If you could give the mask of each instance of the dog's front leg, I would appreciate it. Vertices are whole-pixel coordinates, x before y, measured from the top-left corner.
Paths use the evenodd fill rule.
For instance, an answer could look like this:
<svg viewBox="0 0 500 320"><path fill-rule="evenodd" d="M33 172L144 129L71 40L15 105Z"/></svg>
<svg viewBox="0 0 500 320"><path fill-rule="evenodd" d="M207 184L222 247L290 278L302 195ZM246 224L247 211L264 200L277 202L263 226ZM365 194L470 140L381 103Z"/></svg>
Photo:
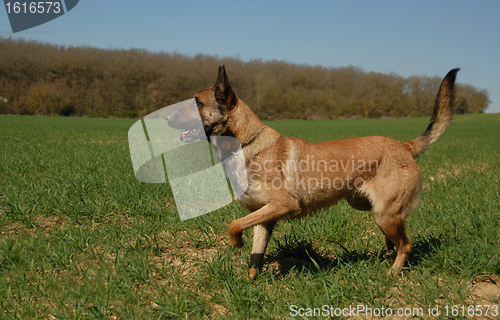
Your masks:
<svg viewBox="0 0 500 320"><path fill-rule="evenodd" d="M242 236L242 232L257 225L279 220L286 217L291 213L294 215L301 211L297 200L286 197L277 197L278 199L271 201L261 208L253 212L246 216L233 221L229 227L229 241L232 246L238 247L242 247L244 243Z"/></svg>
<svg viewBox="0 0 500 320"><path fill-rule="evenodd" d="M276 224L275 220L267 223L254 226L254 233L250 264L251 268L249 271L249 277L254 278L260 270L262 266L262 262L267 246L272 234L272 232Z"/></svg>

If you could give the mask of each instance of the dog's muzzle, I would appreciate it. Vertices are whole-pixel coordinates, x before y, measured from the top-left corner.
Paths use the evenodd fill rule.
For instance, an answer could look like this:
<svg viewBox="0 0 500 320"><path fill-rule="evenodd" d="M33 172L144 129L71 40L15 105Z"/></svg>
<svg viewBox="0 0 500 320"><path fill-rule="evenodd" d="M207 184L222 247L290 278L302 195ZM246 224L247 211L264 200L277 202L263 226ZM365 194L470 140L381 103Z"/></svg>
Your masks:
<svg viewBox="0 0 500 320"><path fill-rule="evenodd" d="M208 139L204 132L201 120L194 99L190 99L187 104L178 110L166 116L165 119L170 127L176 129L180 129L181 131L176 139L186 143L193 142L199 140Z"/></svg>

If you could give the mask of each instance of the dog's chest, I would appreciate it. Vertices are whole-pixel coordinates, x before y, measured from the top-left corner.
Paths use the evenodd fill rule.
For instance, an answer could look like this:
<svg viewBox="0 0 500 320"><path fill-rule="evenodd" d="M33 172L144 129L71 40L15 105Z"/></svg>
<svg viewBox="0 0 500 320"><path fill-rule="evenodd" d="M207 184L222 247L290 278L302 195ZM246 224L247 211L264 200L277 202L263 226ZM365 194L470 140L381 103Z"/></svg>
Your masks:
<svg viewBox="0 0 500 320"><path fill-rule="evenodd" d="M267 203L267 199L263 197L262 192L258 192L257 190L253 189L251 183L245 193L238 198L238 199L240 203L247 211L252 212L253 212L261 208Z"/></svg>

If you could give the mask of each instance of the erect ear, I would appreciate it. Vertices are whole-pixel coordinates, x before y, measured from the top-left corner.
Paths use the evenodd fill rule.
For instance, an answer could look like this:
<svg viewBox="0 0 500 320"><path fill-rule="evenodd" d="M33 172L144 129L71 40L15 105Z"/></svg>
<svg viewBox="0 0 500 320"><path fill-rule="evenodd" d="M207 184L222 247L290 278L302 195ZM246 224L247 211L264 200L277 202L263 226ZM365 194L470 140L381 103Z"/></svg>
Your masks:
<svg viewBox="0 0 500 320"><path fill-rule="evenodd" d="M228 78L225 70L225 66L219 66L217 80L215 86L215 97L218 103L224 105L229 109L233 109L237 101L235 93L232 90L229 84Z"/></svg>

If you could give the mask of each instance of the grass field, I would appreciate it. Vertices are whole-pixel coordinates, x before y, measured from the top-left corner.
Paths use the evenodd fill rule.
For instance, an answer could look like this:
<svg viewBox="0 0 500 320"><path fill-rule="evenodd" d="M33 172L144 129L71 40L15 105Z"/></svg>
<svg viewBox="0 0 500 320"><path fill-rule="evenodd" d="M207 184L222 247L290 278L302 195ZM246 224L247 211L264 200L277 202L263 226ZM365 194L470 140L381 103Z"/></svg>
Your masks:
<svg viewBox="0 0 500 320"><path fill-rule="evenodd" d="M180 221L168 185L139 183L134 176L127 143L127 131L136 120L15 116L0 115L0 318L11 319L267 319L326 318L305 316L315 308L343 308L371 307L373 312L390 309L395 317L400 307L407 315L395 318L479 318L497 319L500 300L500 114L458 115L440 140L417 159L424 173L424 188L421 202L407 220L407 233L414 245L404 277L386 278L386 272L395 259L395 253L385 251L383 236L369 212L357 212L344 202L304 219L279 223L268 248L263 271L255 281L247 278L252 231L245 232L246 245L240 250L227 245L227 227L232 220L246 214L237 202L195 219ZM401 140L412 139L425 130L429 118L376 120L285 121L267 123L282 133L312 141L368 135L385 135ZM437 306L440 316L429 315L429 309ZM359 318L372 318L366 313L360 313Z"/></svg>

